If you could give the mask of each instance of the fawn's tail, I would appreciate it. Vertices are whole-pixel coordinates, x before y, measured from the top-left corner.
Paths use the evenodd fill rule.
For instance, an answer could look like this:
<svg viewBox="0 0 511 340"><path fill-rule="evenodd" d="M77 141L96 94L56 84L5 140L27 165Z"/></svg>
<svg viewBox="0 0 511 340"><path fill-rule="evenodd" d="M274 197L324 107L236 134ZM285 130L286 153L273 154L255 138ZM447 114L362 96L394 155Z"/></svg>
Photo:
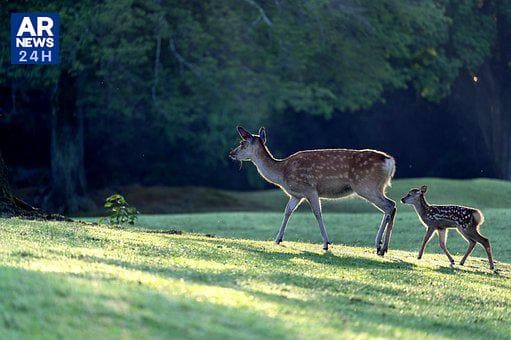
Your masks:
<svg viewBox="0 0 511 340"><path fill-rule="evenodd" d="M484 223L484 216L481 211L477 210L476 210L472 213L475 221L476 225L480 226L481 225Z"/></svg>

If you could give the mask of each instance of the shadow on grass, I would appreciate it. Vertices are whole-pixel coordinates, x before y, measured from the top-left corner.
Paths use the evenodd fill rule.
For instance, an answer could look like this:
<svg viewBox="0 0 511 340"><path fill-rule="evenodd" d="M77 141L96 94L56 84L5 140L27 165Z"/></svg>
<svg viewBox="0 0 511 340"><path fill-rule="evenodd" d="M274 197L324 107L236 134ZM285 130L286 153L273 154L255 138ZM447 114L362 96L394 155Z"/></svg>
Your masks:
<svg viewBox="0 0 511 340"><path fill-rule="evenodd" d="M461 273L468 273L475 274L485 276L487 277L491 275L495 275L495 272L488 269L488 271L484 271L476 269L470 270L465 269L471 267L467 266L461 266L458 264L454 265L456 266L442 266L434 269L436 271L443 274L452 275L457 275Z"/></svg>
<svg viewBox="0 0 511 340"><path fill-rule="evenodd" d="M487 336L494 338L503 336L502 329L491 328L491 319L485 317L485 324L466 321L458 321L417 312L417 308L432 304L427 295L410 294L406 289L410 283L427 285L420 271L414 271L414 263L398 260L383 260L373 254L374 258L359 257L344 253L339 254L298 250L291 246L281 249L262 242L248 243L238 239L199 238L188 234L168 236L163 234L154 236L169 241L169 247L153 246L135 239L123 242L122 247L129 248L139 255L141 260L139 264L118 259L99 256L76 256L78 260L91 263L102 263L131 270L143 271L158 277L177 279L213 287L224 287L244 292L265 302L272 302L279 305L280 313L269 321L265 314L248 308L255 322L248 332L265 336L297 336L281 326L282 319L290 323L282 314L294 307L293 314L298 310L310 312L310 322L316 326L333 327L340 330L348 329L355 334L382 334L382 329L387 329L388 335L393 336L391 329L419 331L425 335L434 330L434 336L480 337ZM187 258L216 262L220 264L231 263L248 259L255 262L247 271L232 268L216 271L191 266L192 262L180 268L162 267L155 259L174 255L170 250L176 240L187 241L182 244L194 251L185 253ZM247 313L238 308L225 307L205 300L201 302L193 301L188 304L179 300L189 306L185 315L194 320L208 317L208 313L218 313L220 328L226 322L231 328L242 327L248 320ZM116 279L139 294L151 293L150 287L134 288L135 283L127 282L118 277L101 275L92 271L79 274L66 273L58 274L40 274L72 279L76 277L87 280L88 284L100 283L115 286ZM105 242L112 242L105 238L92 238L84 231L82 240L75 237L72 244L103 247ZM304 292L306 299L286 296L285 291L279 291L279 287L292 286ZM335 272L328 278L312 276L303 266L319 266L314 269ZM464 303L452 306L452 310L459 310L472 301L453 291L450 301L459 301ZM483 281L489 275L470 271L462 271L470 280ZM273 291L245 284L250 281L267 283ZM509 306L493 297L483 301L487 304ZM167 295L160 297L165 304L174 306L178 303ZM184 327L155 320L155 327ZM69 251L48 250L62 257L69 257ZM129 316L123 314L115 322L125 323ZM216 330L203 325L205 334L210 334ZM373 277L362 282L357 279L359 275ZM172 318L175 312L165 305L164 307ZM218 247L225 247L227 251L218 251ZM138 327L144 328L144 324L134 323ZM153 313L152 307L143 305L147 308ZM223 318L231 318L230 324ZM303 264L295 260L306 260ZM441 267L438 271L450 269ZM260 330L260 323L266 325ZM180 330L187 336L186 330ZM357 275L351 275L355 270Z"/></svg>
<svg viewBox="0 0 511 340"><path fill-rule="evenodd" d="M275 303L286 309L293 308L306 311L311 314L311 322L341 329L348 329L355 334L365 333L370 334L379 334L382 328L407 329L427 334L434 328L435 335L471 337L478 336L502 337L501 333L481 325L451 320L433 315L415 315L412 307L410 313L406 306L425 306L431 303L428 296L407 296L406 290L395 285L397 278L405 272L414 282L420 274L412 274L411 267L399 262L390 264L390 270L380 261L361 259L349 256L336 256L330 253L320 254L309 252L302 252L298 254L265 254L262 250L245 247L245 251L271 262L283 260L287 261L298 256L322 265L332 266L332 261L338 261L337 266L348 270L351 268L375 270L373 283L365 283L342 277L329 279L298 274L290 268L281 272L268 270L264 268L252 273L241 273L235 269L219 272L203 272L203 270L191 268L166 268L145 264L135 265L129 262L93 256L85 256L81 260L93 263L103 263L128 269L145 271L162 278L170 278L215 287L222 287L244 292L262 301ZM294 286L304 291L307 299L287 297L285 291L277 287ZM240 281L256 280L270 285L271 291L244 286ZM85 273L77 275L94 281L98 279L95 275ZM218 240L207 240L216 244ZM100 276L99 280L109 280ZM454 305L453 309L462 308Z"/></svg>
<svg viewBox="0 0 511 340"><path fill-rule="evenodd" d="M483 324L467 319L452 319L430 312L429 305L447 303L456 316L462 315L465 307L475 308L473 302L458 289L449 289L448 302L438 299L431 300L428 294L421 295L416 293L433 280L415 269L414 263L398 260L355 256L348 253L325 253L302 250L290 246L280 249L265 242L248 242L238 239L217 239L188 235L151 235L163 242L164 246L151 244L147 239L130 238L122 242L94 235L89 230L68 228L65 234L50 238L57 244L66 241L67 245L95 248L113 247L120 252L94 256L75 254L73 250L46 249L52 260L72 258L89 263L99 263L135 271L141 271L159 278L175 279L211 287L223 287L246 293L264 302L272 302L278 305L278 313L270 318L263 312L247 308L235 308L215 303L206 298L199 302L188 296L176 297L156 292L151 287L125 280L117 275L91 270L80 274L66 273L43 273L21 270L6 278L0 266L0 284L3 294L2 306L13 296L24 296L42 309L33 318L42 313L54 314L71 326L66 329L104 327L103 323L97 321L104 317L113 324L112 328L127 327L135 334L138 329L150 328L156 334L168 337L169 329L185 336L212 335L219 337L253 334L260 337L298 337L304 319L308 327L332 327L340 331L348 329L354 334L365 334L394 336L403 330L438 337L503 337L509 329L509 320L499 327L493 327L497 318L484 309L482 315ZM255 261L245 269L234 266L212 270L203 266L199 268L193 266L193 261L183 263L181 267L164 267L157 259L173 255L172 246L186 249L185 260L203 260L225 264L235 264L239 261ZM509 304L494 295L477 301L489 306L505 306L503 314L509 316ZM464 279L482 282L489 276L463 270ZM103 300L127 300L128 309L116 308ZM47 331L53 332L56 319L49 315L45 321ZM286 295L285 286L292 286L305 297ZM8 294L17 285L25 287L25 272L32 284L22 290ZM55 294L64 296L64 300L37 300L45 295L53 298ZM24 313L13 312L18 324L23 324ZM331 271L327 277L317 277L318 270ZM62 304L62 309L46 310L53 303ZM122 260L122 251L131 251L129 260ZM247 334L231 333L245 327ZM293 315L303 318L294 324ZM433 273L447 268L427 269ZM72 309L69 300L78 306L77 310ZM57 287L48 289L45 280L51 281L48 285ZM25 252L24 261L31 261ZM218 251L218 247L226 247L225 251ZM428 312L421 312L420 308L428 308ZM287 328L281 322L287 322ZM110 313L116 317L109 318Z"/></svg>
<svg viewBox="0 0 511 340"><path fill-rule="evenodd" d="M354 256L347 253L316 252L296 249L291 246L279 248L262 241L249 243L240 239L220 239L194 236L189 234L173 235L154 233L152 235L170 246L153 246L135 238L115 245L122 253L122 247L132 250L141 258L134 257L140 263L135 263L118 258L83 255L74 258L89 263L101 263L126 269L146 272L157 277L181 280L213 287L224 287L247 293L265 302L272 302L279 306L280 312L276 318L268 318L264 314L251 310L256 325L262 323L269 329L264 332L257 328L248 328L249 332L263 336L293 336L292 332L286 333L289 328L280 324L286 311L293 310L310 311L312 323L343 329L348 329L355 334L381 334L382 328L417 330L426 335L433 329L436 336L483 337L502 337L498 329L489 328L490 320L486 320L486 325L453 320L417 312L417 308L431 304L428 295L411 294L406 290L410 283L427 285L421 272L415 270L415 264L407 261L382 259L373 254L369 257ZM78 274L68 273L39 275L68 279L79 278L87 281L87 288L96 284L118 286L120 281L123 288L133 290L139 294L152 294L163 301L163 307L171 316L175 313L169 308L184 303L188 308L188 322L202 318L208 313L218 314L220 326L225 318L239 326L247 322L247 314L239 309L216 304L207 300L186 302L187 296L177 300L158 293L143 285L137 288L135 282L128 282L114 275L105 275L91 271ZM160 257L175 256L171 249L178 239L181 245L187 247L186 258L210 261L222 264L248 260L256 262L248 271L230 267L224 270L210 270L203 268L193 268L193 261L181 268L164 267L155 260ZM113 241L108 238L94 236L90 231L83 229L77 231L71 228L64 233L52 235L60 242L65 240L74 246L98 247L103 248ZM279 287L294 286L305 295L305 299L286 295ZM152 327L183 327L157 319L150 322ZM470 279L485 280L487 273L466 272ZM326 278L313 276L318 269L336 273ZM85 287L86 294L100 303L102 293L89 292ZM65 258L70 256L69 250L47 250ZM206 335L216 330L212 325L202 325ZM251 281L268 284L265 289L250 284ZM123 322L128 315L122 313L114 322ZM303 268L310 265L315 267L311 274ZM356 279L359 275L370 277L362 282ZM143 323L135 322L135 327L150 327ZM155 313L151 306L144 305L142 309L148 308L151 314ZM99 306L99 310L109 312L109 307ZM472 306L460 296L455 296L458 300ZM227 251L218 251L218 247L225 247ZM460 310L461 306L451 306L455 310ZM145 232L133 228L131 232ZM491 304L500 302L486 299ZM184 335L190 334L185 330L181 330ZM449 269L441 267L438 271ZM356 276L351 275L355 270Z"/></svg>
<svg viewBox="0 0 511 340"><path fill-rule="evenodd" d="M259 238L255 237L240 238L242 237L228 237L222 236L222 238L235 242L238 240L253 240L255 241L272 243L272 240L266 240ZM405 246L395 246L391 245L390 253L394 250L412 251L412 252L416 251L415 247ZM214 238L214 235L209 233L205 234L199 233L188 233L183 233L184 236L192 234L201 236L205 236ZM475 273L482 275L487 275L491 273L484 270L477 269L470 272ZM438 249L434 248L429 250L429 253L437 255L440 254L444 254ZM365 246L371 249L373 245L372 243L367 245L358 243L355 245L346 245L352 247ZM393 259L394 262L401 262L403 266L413 266L408 262L404 261L400 261L394 258ZM477 261L481 259L474 257L469 257L468 262L473 261ZM448 267L446 268L443 267L438 270L443 270L447 273L451 273ZM284 242L284 243L279 245L284 248L289 247L289 243ZM334 244L334 247L342 247L342 244ZM165 233L165 229L161 229L161 234ZM499 270L501 275L505 275L503 271ZM314 244L316 243L308 241L303 242ZM317 244L319 250L321 248L321 244ZM142 228L138 230L146 230L148 229ZM156 231L152 233L158 234ZM387 260L386 264L390 263ZM470 268L470 265L465 266ZM497 269L499 269L498 264L497 265ZM464 254L464 248L463 251ZM504 263L504 262L498 261Z"/></svg>
<svg viewBox="0 0 511 340"><path fill-rule="evenodd" d="M217 338L254 336L263 338L268 337L297 337L289 327L283 327L279 320L256 311L222 305L207 301L197 301L184 297L160 294L148 287L122 282L111 283L107 280L87 279L83 276L78 279L66 273L41 272L5 266L0 266L0 303L2 310L0 333L3 338L10 338L42 336L53 338L87 337L116 338L121 334L123 338L151 337L166 338L170 337L199 338L207 335Z"/></svg>

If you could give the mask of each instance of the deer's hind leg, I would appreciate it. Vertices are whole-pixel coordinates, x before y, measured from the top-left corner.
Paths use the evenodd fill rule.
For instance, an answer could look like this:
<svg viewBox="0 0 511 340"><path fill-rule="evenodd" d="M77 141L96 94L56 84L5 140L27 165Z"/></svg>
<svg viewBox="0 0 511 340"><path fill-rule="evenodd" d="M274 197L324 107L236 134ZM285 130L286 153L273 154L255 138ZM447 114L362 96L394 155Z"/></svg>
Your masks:
<svg viewBox="0 0 511 340"><path fill-rule="evenodd" d="M388 250L389 242L390 242L394 219L396 212L396 205L394 201L385 196L382 190L377 189L373 190L369 190L366 188L362 188L358 190L355 190L357 194L369 201L385 214L384 215L379 229L377 235L375 243L377 254L383 256ZM384 242L382 248L382 237L385 230L386 232Z"/></svg>
<svg viewBox="0 0 511 340"><path fill-rule="evenodd" d="M375 245L377 252L377 254L379 254L381 249L382 243L382 239L385 228L389 221L390 217L391 216L385 213L384 213L375 241Z"/></svg>
<svg viewBox="0 0 511 340"><path fill-rule="evenodd" d="M385 215L386 214L388 214L389 218L389 219L388 223L386 227L385 238L384 243L379 255L384 256L384 255L388 250L389 243L391 238L391 234L393 227L396 211L395 202L387 198L387 206L389 206L392 208L388 208L390 212L390 214L386 211Z"/></svg>
<svg viewBox="0 0 511 340"><path fill-rule="evenodd" d="M478 242L482 245L485 250L487 254L489 265L492 270L494 269L494 265L493 261L492 250L491 245L488 239L481 235L477 229L477 227L473 228L473 229L465 231L465 234L473 241ZM475 245L475 243L471 250L469 245L469 247L470 253ZM468 250L466 254L469 254Z"/></svg>

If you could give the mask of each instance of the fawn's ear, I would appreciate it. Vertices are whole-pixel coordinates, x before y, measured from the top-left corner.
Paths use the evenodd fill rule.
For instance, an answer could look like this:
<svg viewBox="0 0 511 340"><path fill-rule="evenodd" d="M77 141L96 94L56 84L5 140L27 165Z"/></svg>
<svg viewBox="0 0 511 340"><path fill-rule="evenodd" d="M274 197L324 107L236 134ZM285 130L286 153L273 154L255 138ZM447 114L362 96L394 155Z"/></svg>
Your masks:
<svg viewBox="0 0 511 340"><path fill-rule="evenodd" d="M427 192L428 187L426 185L422 185L424 186L421 186L420 190L423 194Z"/></svg>
<svg viewBox="0 0 511 340"><path fill-rule="evenodd" d="M259 131L259 136L264 144L266 143L266 135L265 128L263 127L261 127Z"/></svg>
<svg viewBox="0 0 511 340"><path fill-rule="evenodd" d="M253 137L252 136L249 132L242 127L238 125L237 130L240 136L243 140L248 140Z"/></svg>

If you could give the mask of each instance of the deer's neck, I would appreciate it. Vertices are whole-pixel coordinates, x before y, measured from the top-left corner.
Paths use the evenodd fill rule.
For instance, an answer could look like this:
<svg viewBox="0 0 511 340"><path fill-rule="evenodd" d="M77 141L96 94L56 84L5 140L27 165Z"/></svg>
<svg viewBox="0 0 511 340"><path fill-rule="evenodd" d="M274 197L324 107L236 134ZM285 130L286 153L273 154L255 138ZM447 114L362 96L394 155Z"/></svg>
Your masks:
<svg viewBox="0 0 511 340"><path fill-rule="evenodd" d="M429 210L430 206L426 200L425 199L423 195L422 194L416 202L415 200L414 207L418 214L422 216L423 215Z"/></svg>
<svg viewBox="0 0 511 340"><path fill-rule="evenodd" d="M283 175L281 169L281 161L276 159L264 145L252 160L261 176L269 182L274 183L272 184L282 185L283 181Z"/></svg>

